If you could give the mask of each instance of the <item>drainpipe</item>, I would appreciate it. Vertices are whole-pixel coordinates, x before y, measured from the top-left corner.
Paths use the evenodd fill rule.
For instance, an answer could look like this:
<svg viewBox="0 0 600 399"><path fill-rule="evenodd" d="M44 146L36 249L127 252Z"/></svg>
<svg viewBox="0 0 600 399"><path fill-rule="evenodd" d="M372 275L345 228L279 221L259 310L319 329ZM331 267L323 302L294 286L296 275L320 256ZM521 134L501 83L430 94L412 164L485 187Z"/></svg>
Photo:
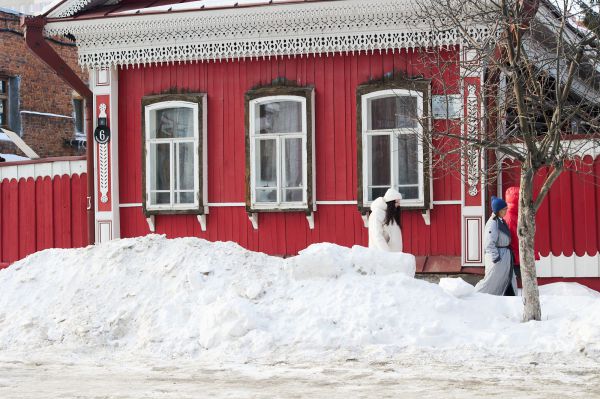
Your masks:
<svg viewBox="0 0 600 399"><path fill-rule="evenodd" d="M92 119L93 111L93 93L89 88L69 66L46 41L43 35L43 29L47 22L46 18L42 16L28 17L24 15L21 19L21 25L25 30L25 38L26 44L31 51L37 56L74 90L85 100L86 138L87 184L87 214L88 236L88 244L94 244L95 240L94 188L94 170L92 129L93 125Z"/></svg>

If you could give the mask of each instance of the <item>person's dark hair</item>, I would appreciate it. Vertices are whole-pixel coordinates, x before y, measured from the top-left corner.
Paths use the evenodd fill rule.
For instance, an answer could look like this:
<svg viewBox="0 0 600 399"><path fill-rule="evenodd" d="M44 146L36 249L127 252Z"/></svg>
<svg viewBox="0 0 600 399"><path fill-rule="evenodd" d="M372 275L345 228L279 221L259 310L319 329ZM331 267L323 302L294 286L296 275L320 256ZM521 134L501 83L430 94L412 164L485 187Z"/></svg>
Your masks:
<svg viewBox="0 0 600 399"><path fill-rule="evenodd" d="M384 218L384 223L385 225L389 225L392 221L392 220L396 222L396 223L401 229L401 208L395 206L395 199L394 201L390 201L386 202L387 206L385 220Z"/></svg>

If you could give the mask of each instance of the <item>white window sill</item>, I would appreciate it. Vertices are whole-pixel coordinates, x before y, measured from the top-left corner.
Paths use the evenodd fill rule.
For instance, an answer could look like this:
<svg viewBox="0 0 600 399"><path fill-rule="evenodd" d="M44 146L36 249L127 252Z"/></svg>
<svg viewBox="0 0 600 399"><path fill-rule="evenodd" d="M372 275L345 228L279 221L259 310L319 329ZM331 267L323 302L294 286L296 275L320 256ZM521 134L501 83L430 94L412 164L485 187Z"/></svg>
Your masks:
<svg viewBox="0 0 600 399"><path fill-rule="evenodd" d="M274 204L252 203L251 208L256 211L280 211L301 210L305 210L303 209L309 210L308 204L304 203L292 203L278 204Z"/></svg>
<svg viewBox="0 0 600 399"><path fill-rule="evenodd" d="M146 209L149 212L170 212L187 211L191 212L200 210L199 209L199 205L192 205L194 206L176 207L163 207L147 206Z"/></svg>

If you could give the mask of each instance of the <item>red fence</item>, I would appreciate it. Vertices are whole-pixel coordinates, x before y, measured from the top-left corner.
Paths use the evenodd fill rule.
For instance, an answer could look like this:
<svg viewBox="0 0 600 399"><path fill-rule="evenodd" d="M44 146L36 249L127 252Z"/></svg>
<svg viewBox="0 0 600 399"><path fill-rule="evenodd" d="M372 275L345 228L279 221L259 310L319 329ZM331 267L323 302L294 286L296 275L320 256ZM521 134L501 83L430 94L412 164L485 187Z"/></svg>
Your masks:
<svg viewBox="0 0 600 399"><path fill-rule="evenodd" d="M86 174L70 174L50 176L38 176L15 178L3 178L0 182L0 266L11 263L37 251L49 248L68 248L85 246L87 241L86 198ZM33 171L34 165L19 163L20 168L25 165Z"/></svg>
<svg viewBox="0 0 600 399"><path fill-rule="evenodd" d="M569 256L574 255L579 256L588 255L593 256L600 252L600 186L600 157L593 159L590 155L583 158L569 162L567 166L568 170L564 171L553 185L537 214L536 219L537 228L535 242L538 250L542 256L547 256L551 253L556 256L562 255ZM520 173L518 165L512 162L504 162L502 180L503 194L509 186L519 185ZM535 181L535 192L538 192L548 171L543 169L537 175Z"/></svg>

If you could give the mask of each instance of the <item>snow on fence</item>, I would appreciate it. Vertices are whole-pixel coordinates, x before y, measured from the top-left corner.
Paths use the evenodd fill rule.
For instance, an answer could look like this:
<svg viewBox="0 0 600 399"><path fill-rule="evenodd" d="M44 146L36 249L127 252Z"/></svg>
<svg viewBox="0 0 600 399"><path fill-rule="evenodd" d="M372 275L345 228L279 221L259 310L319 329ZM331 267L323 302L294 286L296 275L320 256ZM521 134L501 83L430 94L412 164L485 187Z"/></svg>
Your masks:
<svg viewBox="0 0 600 399"><path fill-rule="evenodd" d="M86 157L62 157L36 160L5 163L0 164L0 268L5 267L9 264L39 250L50 248L66 248L86 246L87 223L86 214L87 203L86 178Z"/></svg>

